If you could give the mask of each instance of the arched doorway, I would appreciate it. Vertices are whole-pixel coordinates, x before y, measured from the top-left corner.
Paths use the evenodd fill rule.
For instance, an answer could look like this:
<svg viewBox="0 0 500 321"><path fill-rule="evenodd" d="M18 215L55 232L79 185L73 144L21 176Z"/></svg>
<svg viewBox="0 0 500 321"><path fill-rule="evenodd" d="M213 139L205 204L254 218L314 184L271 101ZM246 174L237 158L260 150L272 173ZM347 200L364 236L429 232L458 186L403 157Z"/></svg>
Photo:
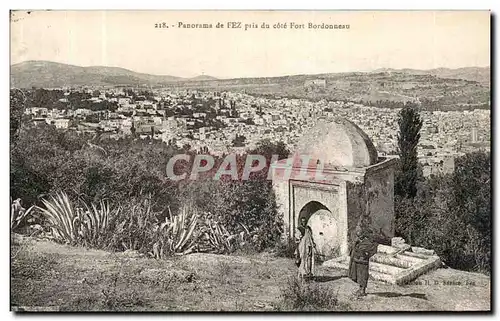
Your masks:
<svg viewBox="0 0 500 321"><path fill-rule="evenodd" d="M300 210L298 218L298 222L299 224L303 216L304 217L305 217L307 222L308 221L312 214L319 210L328 210L328 208L319 202L315 201L310 201L312 202L309 202Z"/></svg>
<svg viewBox="0 0 500 321"><path fill-rule="evenodd" d="M338 222L335 216L327 207L320 203L315 201L311 201L302 208L299 214L297 223L300 223L302 217L306 218L307 225L311 227L314 241L316 243L317 253L320 259L323 260L340 255L340 240L338 228Z"/></svg>

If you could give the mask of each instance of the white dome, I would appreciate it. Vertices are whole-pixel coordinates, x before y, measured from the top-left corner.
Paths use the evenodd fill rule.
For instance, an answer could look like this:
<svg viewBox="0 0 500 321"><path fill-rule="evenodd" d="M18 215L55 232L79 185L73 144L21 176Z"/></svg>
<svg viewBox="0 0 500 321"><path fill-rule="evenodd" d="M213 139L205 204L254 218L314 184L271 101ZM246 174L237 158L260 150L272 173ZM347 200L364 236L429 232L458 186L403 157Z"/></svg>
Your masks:
<svg viewBox="0 0 500 321"><path fill-rule="evenodd" d="M313 159L318 160L326 165L337 167L366 167L375 164L378 158L377 151L369 137L357 126L353 123L343 118L338 118L332 121L319 120L316 126L305 132L304 136L300 140L297 146L297 152L301 155L307 155Z"/></svg>

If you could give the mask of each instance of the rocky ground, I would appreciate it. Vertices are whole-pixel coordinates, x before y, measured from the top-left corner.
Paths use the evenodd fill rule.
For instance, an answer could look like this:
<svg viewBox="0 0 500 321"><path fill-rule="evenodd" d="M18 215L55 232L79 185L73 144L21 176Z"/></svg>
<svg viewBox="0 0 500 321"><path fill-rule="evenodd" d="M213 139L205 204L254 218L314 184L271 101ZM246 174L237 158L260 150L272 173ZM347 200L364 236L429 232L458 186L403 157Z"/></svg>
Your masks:
<svg viewBox="0 0 500 321"><path fill-rule="evenodd" d="M423 311L490 310L490 278L485 275L449 269L438 269L420 277L411 284L404 286L397 286L371 281L367 290L368 296L357 300L353 295L358 286L346 277L344 271L319 267L317 279L313 283L305 284L293 282L296 271L293 260L276 257L269 253L234 255L194 254L162 260L155 260L134 252L114 253L57 244L49 241L17 236L12 240L11 267L11 306L16 310L92 311L99 310L174 311L269 311L292 310L403 311Z"/></svg>

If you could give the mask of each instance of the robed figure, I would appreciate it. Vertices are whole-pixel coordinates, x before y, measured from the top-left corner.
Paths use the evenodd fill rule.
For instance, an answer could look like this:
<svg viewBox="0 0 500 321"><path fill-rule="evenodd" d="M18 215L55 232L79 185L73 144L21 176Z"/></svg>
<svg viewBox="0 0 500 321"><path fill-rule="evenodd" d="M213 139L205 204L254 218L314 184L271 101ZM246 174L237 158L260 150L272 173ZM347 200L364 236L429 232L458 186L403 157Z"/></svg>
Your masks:
<svg viewBox="0 0 500 321"><path fill-rule="evenodd" d="M369 229L363 229L358 227L356 230L356 236L350 251L350 260L348 276L352 280L358 284L359 288L355 295L360 296L366 296L366 289L369 277L369 260L377 251L378 243L387 244L391 239L385 235L380 228L380 234L376 235Z"/></svg>
<svg viewBox="0 0 500 321"><path fill-rule="evenodd" d="M301 218L301 223L298 229L301 235L295 254L296 262L297 267L298 265L298 273L299 277L305 280L310 280L314 278L315 272L315 257L316 247L313 239L312 232L311 228L307 224L305 218Z"/></svg>

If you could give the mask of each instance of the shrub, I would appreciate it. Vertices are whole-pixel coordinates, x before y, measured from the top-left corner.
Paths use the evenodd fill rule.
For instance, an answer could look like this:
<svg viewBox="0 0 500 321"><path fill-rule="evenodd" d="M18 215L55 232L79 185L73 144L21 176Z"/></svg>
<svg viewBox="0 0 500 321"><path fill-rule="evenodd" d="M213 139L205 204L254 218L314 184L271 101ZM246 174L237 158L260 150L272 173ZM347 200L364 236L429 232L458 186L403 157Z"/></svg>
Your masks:
<svg viewBox="0 0 500 321"><path fill-rule="evenodd" d="M103 248L108 246L113 231L110 227L109 221L119 216L121 208L110 209L109 204L101 200L99 208L93 203L89 206L83 201L79 203L71 201L66 193L61 192L47 199L42 199L45 208L37 207L45 218L52 233L56 240L63 242L99 248Z"/></svg>
<svg viewBox="0 0 500 321"><path fill-rule="evenodd" d="M145 145L141 142L130 140L96 140L92 137L67 131L59 131L49 126L32 127L26 126L20 131L17 143L11 148L11 197L21 198L29 204L36 203L38 195L45 193L49 194L64 190L71 199L80 198L89 203L106 199L111 203L119 203L126 199L142 197L149 194L156 201L152 203L155 211L166 211L168 205L176 209L176 184L166 179L164 175L165 166L175 150L164 144Z"/></svg>
<svg viewBox="0 0 500 321"><path fill-rule="evenodd" d="M330 292L327 288L323 287L319 284L315 283L308 283L297 277L290 277L286 284L281 290L280 303L277 307L278 310L283 310L288 311L292 310L313 311L323 310L330 311L345 311L349 309L348 305L344 303L340 303L336 296Z"/></svg>
<svg viewBox="0 0 500 321"><path fill-rule="evenodd" d="M155 233L154 228L160 223L162 215L160 212L153 211L152 206L152 201L148 198L133 198L125 202L122 206L123 210L113 218L110 224L112 235L109 248L117 251L134 250L144 253L150 253L155 240Z"/></svg>
<svg viewBox="0 0 500 321"><path fill-rule="evenodd" d="M260 251L266 248L274 247L281 234L282 228L281 218L278 215L273 190L270 182L258 180L240 181L216 181L207 179L189 183L181 188L181 198L186 202L192 202L200 211L212 214L213 218L227 229L228 234L236 234L243 231L242 224L248 229L247 234L252 234L252 239L248 241L256 250Z"/></svg>
<svg viewBox="0 0 500 321"><path fill-rule="evenodd" d="M92 202L91 207L84 203L86 210L83 215L83 220L80 227L80 235L83 242L83 245L92 247L103 248L108 246L111 233L113 232L110 227L110 220L120 215L119 214L122 208L118 207L112 210L107 202L101 201L99 209Z"/></svg>
<svg viewBox="0 0 500 321"><path fill-rule="evenodd" d="M176 153L185 152L165 143L153 141L149 144L131 139L107 140L67 131L60 131L50 126L31 127L23 125L11 153L11 196L47 209L47 205L37 203L40 197L47 199L44 195L55 195L64 190L68 199L73 200L69 207L65 205L46 217L59 222L50 223L61 227L59 239L84 244L72 231L73 220L86 220L92 224L98 222L101 214L93 211L92 204L101 212L102 199L121 211L108 215L106 231L88 236L86 245L120 251L130 249L148 253L152 251L152 245L159 240L155 239L156 228L170 216L169 211L176 213L181 211L181 204L192 204L201 213L207 213L218 225L218 233L212 234L205 223L196 227L194 234L200 234L203 227L208 235L202 237L206 241L212 240L214 244L205 250L229 253L242 246L251 246L258 251L274 246L280 235L282 222L278 216L271 183L266 180L267 168L260 173L252 173L250 181L214 181L211 176L215 171L201 175L206 179L184 182L172 181L165 177L165 169L169 159ZM265 141L258 146L258 152L269 158L276 152L281 158L287 155L286 146ZM237 157L239 169L244 165L245 156ZM96 236L104 233L109 235L98 240ZM219 236L229 240L218 240Z"/></svg>
<svg viewBox="0 0 500 321"><path fill-rule="evenodd" d="M52 197L48 200L43 199L42 201L46 208L38 207L47 220L53 235L57 240L73 244L77 244L83 220L81 211L77 210L64 192L61 192Z"/></svg>
<svg viewBox="0 0 500 321"><path fill-rule="evenodd" d="M412 245L434 249L446 264L454 268L465 270L489 273L491 264L491 227L490 222L491 216L490 155L486 153L473 153L457 159L455 173L428 178L418 186L417 195L412 199L400 197L395 197L396 227L396 233L402 236Z"/></svg>
<svg viewBox="0 0 500 321"><path fill-rule="evenodd" d="M277 244L275 248L275 255L279 257L291 258L295 258L295 253L297 246L297 245L293 239L288 239L288 240L284 242L282 241L277 243Z"/></svg>
<svg viewBox="0 0 500 321"><path fill-rule="evenodd" d="M231 233L226 229L224 225L213 219L211 215L205 214L202 227L201 228L201 238L199 243L198 251L205 252L209 252L223 254L227 254L235 252L237 250L248 250L252 234L244 224L240 223L240 228L233 233Z"/></svg>
<svg viewBox="0 0 500 321"><path fill-rule="evenodd" d="M176 254L186 254L194 252L231 253L248 242L251 234L244 225L240 223L240 230L236 233L229 233L225 227L207 214L200 215L195 208L188 206L183 206L178 214L162 218L162 213L153 211L149 198L129 200L124 206L114 207L103 201L97 206L92 202L89 207L82 199L78 202L72 201L66 193L60 192L46 200L41 200L46 208L38 207L46 219L53 236L58 241L72 244L119 251L133 250L149 254L159 259Z"/></svg>
<svg viewBox="0 0 500 321"><path fill-rule="evenodd" d="M199 215L195 212L191 211L187 206L183 206L179 215L172 217L166 217L164 222L161 225L154 228L156 232L155 236L156 242L152 245L154 258L162 258L174 254L186 254L191 253L194 249L199 236L194 233L199 220Z"/></svg>
<svg viewBox="0 0 500 321"><path fill-rule="evenodd" d="M11 231L16 231L23 226L28 223L28 220L34 208L34 206L32 206L27 209L23 208L21 204L21 199L18 199L14 201L11 200L11 216L10 227Z"/></svg>

